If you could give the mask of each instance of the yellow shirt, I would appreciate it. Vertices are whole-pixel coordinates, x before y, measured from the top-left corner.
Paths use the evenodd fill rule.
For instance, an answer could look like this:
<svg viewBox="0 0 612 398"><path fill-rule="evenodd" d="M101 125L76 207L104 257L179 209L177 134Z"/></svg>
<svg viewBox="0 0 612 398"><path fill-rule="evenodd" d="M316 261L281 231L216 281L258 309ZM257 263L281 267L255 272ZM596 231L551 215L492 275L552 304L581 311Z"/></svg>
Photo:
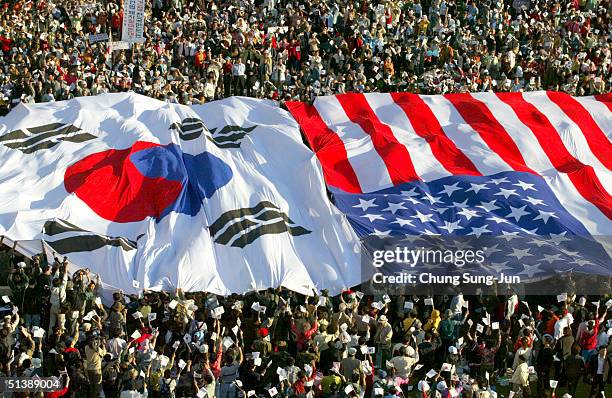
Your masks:
<svg viewBox="0 0 612 398"><path fill-rule="evenodd" d="M335 375L330 375L323 377L321 380L321 386L323 393L331 393L330 388L332 384L336 384L336 385L340 386L341 382L341 378L339 376Z"/></svg>

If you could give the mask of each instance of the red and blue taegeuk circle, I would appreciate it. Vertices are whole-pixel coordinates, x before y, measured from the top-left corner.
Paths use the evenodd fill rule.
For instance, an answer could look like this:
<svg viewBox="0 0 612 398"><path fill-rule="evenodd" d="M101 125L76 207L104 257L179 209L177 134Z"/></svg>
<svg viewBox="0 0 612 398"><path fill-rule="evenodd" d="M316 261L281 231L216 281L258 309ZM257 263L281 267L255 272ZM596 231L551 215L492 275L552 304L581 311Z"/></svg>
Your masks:
<svg viewBox="0 0 612 398"><path fill-rule="evenodd" d="M131 147L124 149L111 149L89 155L69 166L64 174L64 185L67 191L76 195L101 217L107 220L122 223L140 221L148 217L160 219L171 212L181 213L193 216L198 213L204 200L210 198L220 188L226 185L233 176L232 169L222 160L208 151L196 155L186 154L175 144L162 145L150 142L137 141Z"/></svg>

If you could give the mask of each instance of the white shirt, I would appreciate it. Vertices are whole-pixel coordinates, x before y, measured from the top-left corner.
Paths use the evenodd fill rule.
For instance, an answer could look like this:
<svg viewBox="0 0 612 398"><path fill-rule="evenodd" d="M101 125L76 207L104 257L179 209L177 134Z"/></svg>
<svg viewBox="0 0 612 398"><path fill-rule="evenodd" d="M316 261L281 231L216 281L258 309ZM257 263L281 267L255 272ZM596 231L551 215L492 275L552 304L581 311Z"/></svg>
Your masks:
<svg viewBox="0 0 612 398"><path fill-rule="evenodd" d="M463 308L469 303L464 298L462 294L453 297L451 301L450 307L454 314L457 315L461 315Z"/></svg>
<svg viewBox="0 0 612 398"><path fill-rule="evenodd" d="M555 340L557 340L563 336L563 329L568 326L572 324L574 321L573 317L570 312L564 316L564 317L560 319L555 323L554 330L554 336Z"/></svg>
<svg viewBox="0 0 612 398"><path fill-rule="evenodd" d="M604 372L604 366L606 358L607 357L602 357L598 355L597 360L598 358L597 373L598 375L602 375Z"/></svg>
<svg viewBox="0 0 612 398"><path fill-rule="evenodd" d="M147 394L141 394L137 391L122 391L120 397L121 398L146 398L147 396Z"/></svg>
<svg viewBox="0 0 612 398"><path fill-rule="evenodd" d="M112 354L115 358L120 356L121 352L127 347L127 342L123 339L118 337L112 339L107 342L107 351Z"/></svg>
<svg viewBox="0 0 612 398"><path fill-rule="evenodd" d="M604 328L599 334L597 338L597 347L606 346L607 346L609 341L609 337L606 330Z"/></svg>
<svg viewBox="0 0 612 398"><path fill-rule="evenodd" d="M244 76L245 74L245 65L241 63L242 64L234 64L232 68L232 75L235 76Z"/></svg>

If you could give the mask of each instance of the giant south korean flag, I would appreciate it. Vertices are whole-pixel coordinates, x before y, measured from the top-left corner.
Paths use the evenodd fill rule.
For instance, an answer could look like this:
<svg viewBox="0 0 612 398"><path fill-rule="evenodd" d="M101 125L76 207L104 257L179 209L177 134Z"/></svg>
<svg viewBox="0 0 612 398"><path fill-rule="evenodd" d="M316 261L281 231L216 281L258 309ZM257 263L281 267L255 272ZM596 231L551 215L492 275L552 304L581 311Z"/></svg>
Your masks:
<svg viewBox="0 0 612 398"><path fill-rule="evenodd" d="M320 162L338 208L345 212L359 236L449 235L474 237L498 236L511 243L503 253L498 253L479 272L498 275L502 272L520 276L524 280L538 280L565 272L612 276L612 262L607 254L612 233L612 143L612 95L575 98L559 92L534 92L530 93L470 93L433 96L401 93L346 94L316 98L313 106L298 102L288 103L288 108L299 122ZM595 243L592 248L569 242L574 237L581 237ZM445 274L445 268L431 271Z"/></svg>
<svg viewBox="0 0 612 398"><path fill-rule="evenodd" d="M313 153L302 144L298 124L273 102L242 98L233 98L193 107L166 103L134 94L108 94L62 102L18 106L0 122L0 234L14 240L43 239L56 253L69 256L71 263L92 269L108 287L133 291L144 288L203 290L224 294L280 285L307 294L314 287L336 290L359 283L357 238L341 214L327 200L322 176Z"/></svg>

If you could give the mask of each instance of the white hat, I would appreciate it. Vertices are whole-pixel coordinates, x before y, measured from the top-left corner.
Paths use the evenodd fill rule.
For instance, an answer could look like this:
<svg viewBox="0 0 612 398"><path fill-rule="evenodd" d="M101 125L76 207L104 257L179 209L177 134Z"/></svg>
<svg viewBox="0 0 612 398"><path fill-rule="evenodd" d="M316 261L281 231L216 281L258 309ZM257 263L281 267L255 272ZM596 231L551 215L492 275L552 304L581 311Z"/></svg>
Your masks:
<svg viewBox="0 0 612 398"><path fill-rule="evenodd" d="M426 392L430 390L430 386L429 385L425 380L420 380L417 386L417 387L419 391Z"/></svg>
<svg viewBox="0 0 612 398"><path fill-rule="evenodd" d="M569 393L565 393L562 397L563 398L572 398L572 397Z"/></svg>
<svg viewBox="0 0 612 398"><path fill-rule="evenodd" d="M443 390L447 389L447 385L445 381L443 380L439 382L438 381L436 388L439 391L445 391Z"/></svg>
<svg viewBox="0 0 612 398"><path fill-rule="evenodd" d="M457 355L456 354L458 353L458 349L454 346L450 346L448 349L449 353Z"/></svg>
<svg viewBox="0 0 612 398"><path fill-rule="evenodd" d="M18 359L18 363L20 367L22 363L25 359L27 359L31 358L26 353L22 352L19 357Z"/></svg>
<svg viewBox="0 0 612 398"><path fill-rule="evenodd" d="M378 320L380 322L387 322L388 320L389 319L385 316L387 315L381 315Z"/></svg>
<svg viewBox="0 0 612 398"><path fill-rule="evenodd" d="M17 263L17 267L20 268L24 268L26 267L26 263L22 261L22 262Z"/></svg>
<svg viewBox="0 0 612 398"><path fill-rule="evenodd" d="M348 348L348 354L352 356L356 354L357 350L353 347L349 347L351 348Z"/></svg>

